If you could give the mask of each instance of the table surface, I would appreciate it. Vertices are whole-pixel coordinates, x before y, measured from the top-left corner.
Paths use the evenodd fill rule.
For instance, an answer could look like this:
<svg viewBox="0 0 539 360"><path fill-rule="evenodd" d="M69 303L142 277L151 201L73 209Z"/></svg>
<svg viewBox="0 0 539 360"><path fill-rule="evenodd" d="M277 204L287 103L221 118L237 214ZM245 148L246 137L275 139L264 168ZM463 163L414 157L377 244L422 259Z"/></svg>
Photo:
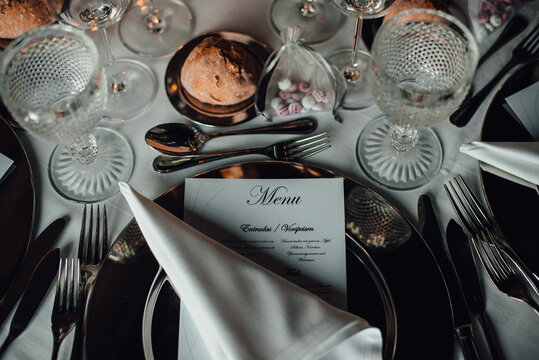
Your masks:
<svg viewBox="0 0 539 360"><path fill-rule="evenodd" d="M375 105L360 111L340 111L342 123L337 122L329 115L318 116L319 128L329 131L332 143L331 148L304 161L324 167L355 179L376 190L397 206L412 223L417 224L417 199L422 193L431 196L441 225L445 226L454 213L441 186L457 173L464 175L474 190L481 195L478 161L459 153L459 146L463 143L479 139L483 118L495 91L492 92L466 127L458 128L446 121L432 127L441 139L444 157L440 172L430 183L417 189L406 191L394 191L383 188L368 179L357 162L355 149L358 135L366 124L381 113ZM185 179L198 173L224 164L265 158L256 156L227 159L168 174L158 174L152 170L152 160L158 153L145 144L144 135L149 128L162 123L190 121L176 111L167 98L164 83L164 74L170 57L155 59L141 58L128 51L118 39L116 25L108 29L116 58L131 58L143 61L156 73L159 84L157 98L148 110L136 118L123 122L103 121L100 126L116 129L126 137L134 149L135 167L129 183L149 198L154 198ZM82 210L82 205L67 201L56 193L50 184L47 173L48 160L54 145L22 131L17 131L28 154L33 172L36 190L36 215L34 237L59 216L70 219L65 231L57 243L63 257L76 257ZM270 0L220 0L202 1L186 0L196 19L194 36L213 31L233 31L248 34L276 49L281 43L269 20ZM509 359L535 358L539 348L539 317L531 308L501 294L485 281L487 314L494 327L494 332L505 357ZM49 359L53 342L50 324L54 292L53 286L26 331L15 340L5 354L4 359ZM110 239L114 239L133 217L122 195L118 194L106 201ZM205 145L204 151L232 149L269 144L275 142L275 134L227 137L213 140ZM478 90L510 59L511 44L496 53L478 69L473 86ZM331 41L313 47L324 56L338 50L350 48L353 41L354 19L348 18L343 28ZM523 14L531 19L527 32L538 19L539 2L525 3ZM63 343L59 358L68 359L71 349L73 331ZM233 128L245 128L266 125L265 119L258 117ZM0 330L0 341L7 336L12 313ZM496 34L480 45L482 52L494 39ZM524 34L512 41L513 46ZM89 34L97 40L97 33ZM282 135L283 140L293 136Z"/></svg>

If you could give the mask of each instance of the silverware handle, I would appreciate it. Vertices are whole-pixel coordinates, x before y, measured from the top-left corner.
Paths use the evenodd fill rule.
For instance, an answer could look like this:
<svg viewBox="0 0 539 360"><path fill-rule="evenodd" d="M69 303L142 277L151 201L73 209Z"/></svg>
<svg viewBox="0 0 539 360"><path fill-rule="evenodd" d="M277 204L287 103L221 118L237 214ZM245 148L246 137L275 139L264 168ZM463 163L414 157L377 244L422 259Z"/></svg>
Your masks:
<svg viewBox="0 0 539 360"><path fill-rule="evenodd" d="M86 303L87 294L81 291L79 295L79 305L78 303L79 312L77 318L75 327L75 331L73 343L70 360L83 360L84 342L84 323Z"/></svg>
<svg viewBox="0 0 539 360"><path fill-rule="evenodd" d="M173 156L161 155L155 158L153 162L153 166L154 170L160 173L166 173L187 168L193 166L202 164L213 161L236 156L251 154L264 154L264 148L256 148L252 149L235 150L227 152L211 154L201 154L178 156Z"/></svg>
<svg viewBox="0 0 539 360"><path fill-rule="evenodd" d="M473 334L472 329L470 325L466 325L456 329L456 336L460 344L463 353L464 359L469 360L478 360L480 359L479 355Z"/></svg>
<svg viewBox="0 0 539 360"><path fill-rule="evenodd" d="M208 134L211 138L221 136L235 135L258 134L273 134L277 133L282 134L304 134L309 133L315 130L316 124L314 120L310 118L302 118L294 120L269 126L248 129L234 130L230 130L218 132L212 134Z"/></svg>
<svg viewBox="0 0 539 360"><path fill-rule="evenodd" d="M458 127L462 127L466 125L471 119L477 109L485 99L492 89L506 74L511 68L515 66L517 62L512 59L509 63L505 65L503 69L486 85L476 94L467 100L465 100L461 106L451 114L450 119L451 123Z"/></svg>

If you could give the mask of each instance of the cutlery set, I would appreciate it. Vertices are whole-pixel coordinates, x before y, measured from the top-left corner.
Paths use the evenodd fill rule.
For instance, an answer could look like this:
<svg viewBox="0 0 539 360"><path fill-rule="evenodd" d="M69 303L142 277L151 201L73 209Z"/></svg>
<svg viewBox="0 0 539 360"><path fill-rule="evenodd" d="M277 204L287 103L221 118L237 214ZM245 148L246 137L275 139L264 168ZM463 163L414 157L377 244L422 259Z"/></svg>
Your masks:
<svg viewBox="0 0 539 360"><path fill-rule="evenodd" d="M66 220L61 218L52 223L31 243L26 256L15 278L5 295L0 301L0 327L20 297L20 301L12 319L8 335L0 347L0 357L8 347L26 328L41 304L55 278L57 279L55 297L51 319L51 328L54 339L54 344L51 358L56 360L61 343L72 330L76 328L71 355L72 360L83 359L84 343L85 311L88 297L102 262L108 250L108 235L106 208L104 204L102 214L99 204L94 214L94 206L90 205L90 214L87 222L87 207L85 204L83 212L78 253L78 257L69 259L65 258L60 259L60 249L56 248L49 251L59 237L66 225Z"/></svg>

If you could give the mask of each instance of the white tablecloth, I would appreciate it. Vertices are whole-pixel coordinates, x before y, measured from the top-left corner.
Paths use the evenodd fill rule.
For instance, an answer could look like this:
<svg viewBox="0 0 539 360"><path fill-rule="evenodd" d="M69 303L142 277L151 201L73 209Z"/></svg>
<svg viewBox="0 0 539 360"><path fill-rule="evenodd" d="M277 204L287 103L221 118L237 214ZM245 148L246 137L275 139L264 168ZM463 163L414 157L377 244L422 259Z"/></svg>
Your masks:
<svg viewBox="0 0 539 360"><path fill-rule="evenodd" d="M423 187L409 191L393 191L381 188L366 177L356 159L355 149L358 136L365 125L381 113L375 105L361 111L340 111L343 122L339 123L328 117L319 119L319 128L329 131L333 147L305 161L333 170L357 180L375 189L400 208L412 222L417 223L417 198L425 192L434 199L434 206L444 226L454 214L441 185L457 172L465 176L474 190L480 194L478 161L459 153L459 146L463 143L479 139L482 121L494 90L466 127L458 129L447 121L433 127L441 139L444 156L441 171L433 181ZM265 159L254 156L223 160L168 174L157 174L152 169L152 160L158 154L144 143L144 135L149 128L158 124L175 121L188 122L187 118L178 113L169 102L164 85L164 73L170 58L142 59L127 50L118 40L117 27L113 26L109 31L115 56L142 60L154 70L159 82L159 90L155 104L137 118L121 123L104 122L100 125L116 129L127 138L134 150L135 166L130 182L136 189L143 189L148 197L153 198L193 175L220 165L246 160ZM56 194L49 181L47 171L49 157L54 145L19 130L19 135L29 156L34 175L36 190L36 219L34 229L35 236L55 219L63 216L71 219L57 245L61 248L61 256L76 256L82 206L68 201ZM280 43L278 35L273 31L269 18L270 0L186 0L196 19L195 35L213 31L233 31L248 34L276 49ZM539 321L537 315L528 307L500 294L487 283L487 311L495 327L495 335L499 340L505 356L510 359L534 359L539 349ZM6 360L49 359L52 348L52 336L50 322L54 293L50 292L25 332L10 346L5 355ZM124 198L118 194L106 201L110 239L114 239L133 217ZM247 147L274 143L276 136L258 135L215 139L205 145L205 151ZM506 47L489 59L478 71L474 85L478 90L509 60L511 51ZM331 42L314 47L325 56L336 50L351 48L354 20L349 18L341 32ZM539 2L525 4L526 14L534 22L538 21ZM59 359L69 359L73 333L64 341ZM262 118L257 118L234 128L252 127L266 124ZM7 335L12 313L0 330L1 342ZM93 38L97 39L97 33L92 33ZM514 42L522 38L522 33Z"/></svg>

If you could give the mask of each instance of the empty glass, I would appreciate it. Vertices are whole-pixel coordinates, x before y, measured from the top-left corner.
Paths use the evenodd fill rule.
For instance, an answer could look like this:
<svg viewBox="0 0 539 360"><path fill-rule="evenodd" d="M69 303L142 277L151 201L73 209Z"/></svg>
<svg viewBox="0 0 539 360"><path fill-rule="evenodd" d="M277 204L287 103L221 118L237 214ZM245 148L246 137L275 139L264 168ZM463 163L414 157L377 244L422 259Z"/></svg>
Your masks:
<svg viewBox="0 0 539 360"><path fill-rule="evenodd" d="M140 56L153 57L160 57L170 55L174 53L186 42L191 38L194 27L194 18L191 11L183 1L177 0L137 0L133 4L122 20L119 25L119 32L120 38L124 45L129 49Z"/></svg>
<svg viewBox="0 0 539 360"><path fill-rule="evenodd" d="M419 187L429 182L439 171L442 159L442 149L439 139L431 129L425 128L444 120L458 107L468 93L478 61L478 47L470 31L456 18L440 11L419 9L402 12L390 18L377 32L372 47L370 73L374 98L379 107L385 115L369 123L361 133L357 146L358 158L365 172L376 181L390 188L403 190Z"/></svg>
<svg viewBox="0 0 539 360"><path fill-rule="evenodd" d="M49 162L49 173L52 184L59 193L68 199L84 202L102 201L119 191L117 181L128 181L133 167L133 153L125 139L115 132L104 128L95 129L102 116L107 100L107 81L94 42L82 32L60 25L52 25L35 29L14 40L0 56L0 94L4 103L16 121L25 129L37 136L60 145L55 148Z"/></svg>

